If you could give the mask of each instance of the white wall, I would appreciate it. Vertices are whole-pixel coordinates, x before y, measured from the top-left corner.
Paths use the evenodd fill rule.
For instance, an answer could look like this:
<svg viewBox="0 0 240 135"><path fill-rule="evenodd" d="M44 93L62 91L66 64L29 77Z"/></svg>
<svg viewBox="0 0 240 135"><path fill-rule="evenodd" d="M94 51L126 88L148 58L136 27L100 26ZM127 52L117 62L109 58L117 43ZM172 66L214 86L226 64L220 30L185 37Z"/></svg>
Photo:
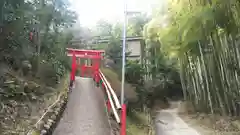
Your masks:
<svg viewBox="0 0 240 135"><path fill-rule="evenodd" d="M140 59L141 53L141 45L139 40L134 40L132 41L127 41L127 50L130 51L131 51L130 57L131 56L139 56Z"/></svg>

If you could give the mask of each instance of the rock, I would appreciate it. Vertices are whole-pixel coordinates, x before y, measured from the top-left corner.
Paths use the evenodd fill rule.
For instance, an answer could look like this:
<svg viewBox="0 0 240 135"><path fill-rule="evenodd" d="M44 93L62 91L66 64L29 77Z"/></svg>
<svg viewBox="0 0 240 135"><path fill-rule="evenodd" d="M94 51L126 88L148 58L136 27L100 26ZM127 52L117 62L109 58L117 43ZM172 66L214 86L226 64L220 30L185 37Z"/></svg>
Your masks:
<svg viewBox="0 0 240 135"><path fill-rule="evenodd" d="M47 133L47 131L46 130L42 130L40 134L41 135L46 135Z"/></svg>
<svg viewBox="0 0 240 135"><path fill-rule="evenodd" d="M51 117L52 120L56 120L56 118L57 118L55 114L54 113Z"/></svg>
<svg viewBox="0 0 240 135"><path fill-rule="evenodd" d="M61 109L62 108L56 108L55 111L59 112Z"/></svg>
<svg viewBox="0 0 240 135"><path fill-rule="evenodd" d="M51 127L53 123L49 121L48 120L47 125L49 125L49 130L50 128Z"/></svg>
<svg viewBox="0 0 240 135"><path fill-rule="evenodd" d="M49 128L50 130L50 125L48 124L44 124L44 128L48 130Z"/></svg>
<svg viewBox="0 0 240 135"><path fill-rule="evenodd" d="M25 76L29 74L32 68L32 67L31 63L27 60L23 60L25 61L22 61L21 65L21 69L23 73L24 77Z"/></svg>
<svg viewBox="0 0 240 135"><path fill-rule="evenodd" d="M54 112L57 116L59 112L59 111L55 110Z"/></svg>
<svg viewBox="0 0 240 135"><path fill-rule="evenodd" d="M40 88L40 87L41 86L36 83L32 81L28 81L30 82L25 82L24 87L25 85L24 90L24 92L28 93L35 92Z"/></svg>
<svg viewBox="0 0 240 135"><path fill-rule="evenodd" d="M54 123L54 120L50 119L48 119L49 124L50 123Z"/></svg>

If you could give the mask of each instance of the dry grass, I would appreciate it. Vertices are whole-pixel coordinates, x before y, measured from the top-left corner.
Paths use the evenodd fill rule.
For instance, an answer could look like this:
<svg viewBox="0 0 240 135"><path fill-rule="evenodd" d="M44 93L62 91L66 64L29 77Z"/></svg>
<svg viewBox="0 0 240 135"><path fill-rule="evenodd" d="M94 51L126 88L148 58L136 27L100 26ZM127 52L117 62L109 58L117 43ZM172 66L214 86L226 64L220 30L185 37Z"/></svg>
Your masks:
<svg viewBox="0 0 240 135"><path fill-rule="evenodd" d="M143 112L134 112L131 117L129 115L127 118L127 135L155 135L155 133L150 122L149 123L149 118L152 118L149 116L150 115Z"/></svg>
<svg viewBox="0 0 240 135"><path fill-rule="evenodd" d="M118 97L119 96L121 95L121 81L118 79L120 78L117 73L115 73L112 69L108 68L102 68L101 70L106 77L109 82L116 93ZM135 101L137 100L137 95L135 91L135 88L133 87L129 84L125 82L125 87L124 85L125 91L125 96L128 100Z"/></svg>
<svg viewBox="0 0 240 135"><path fill-rule="evenodd" d="M240 121L235 118L231 117L226 117L218 115L202 114L198 113L194 113L193 108L191 104L185 102L180 105L179 108L180 113L179 114L184 121L189 124L189 126L193 127L194 128L202 135L240 135Z"/></svg>

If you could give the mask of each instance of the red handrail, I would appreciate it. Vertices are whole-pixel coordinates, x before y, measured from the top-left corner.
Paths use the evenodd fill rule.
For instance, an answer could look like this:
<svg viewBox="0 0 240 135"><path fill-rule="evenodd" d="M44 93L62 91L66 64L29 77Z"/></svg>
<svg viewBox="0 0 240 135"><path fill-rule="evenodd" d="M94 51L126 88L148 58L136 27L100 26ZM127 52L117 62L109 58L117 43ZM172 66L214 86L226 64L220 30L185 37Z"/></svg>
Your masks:
<svg viewBox="0 0 240 135"><path fill-rule="evenodd" d="M115 106L117 106L119 103L118 99L112 98L114 99L113 101L111 96L116 96L115 92L112 90L111 86L101 71L97 72L96 72L94 76L94 80L96 80L96 78L100 78L102 80L102 84L99 85L101 85L106 89L106 93L108 97L107 104L107 108L109 113L111 108L112 109L117 122L120 123L120 135L126 135L126 104L121 105L123 106L117 107L117 109L121 110L120 119L119 121L118 117L119 117L116 111ZM113 102L114 100L114 104Z"/></svg>

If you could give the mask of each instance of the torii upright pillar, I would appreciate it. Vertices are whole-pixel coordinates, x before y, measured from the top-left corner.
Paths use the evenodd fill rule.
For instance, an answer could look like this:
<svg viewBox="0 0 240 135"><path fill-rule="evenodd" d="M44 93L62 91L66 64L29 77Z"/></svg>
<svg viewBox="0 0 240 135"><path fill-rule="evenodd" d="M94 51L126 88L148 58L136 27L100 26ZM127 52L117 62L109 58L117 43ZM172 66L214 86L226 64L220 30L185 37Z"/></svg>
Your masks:
<svg viewBox="0 0 240 135"><path fill-rule="evenodd" d="M75 75L77 66L76 61L76 56L74 51L73 53L72 60L72 64L71 68L72 68L70 76L70 87L74 86L73 85L74 80L75 82Z"/></svg>

